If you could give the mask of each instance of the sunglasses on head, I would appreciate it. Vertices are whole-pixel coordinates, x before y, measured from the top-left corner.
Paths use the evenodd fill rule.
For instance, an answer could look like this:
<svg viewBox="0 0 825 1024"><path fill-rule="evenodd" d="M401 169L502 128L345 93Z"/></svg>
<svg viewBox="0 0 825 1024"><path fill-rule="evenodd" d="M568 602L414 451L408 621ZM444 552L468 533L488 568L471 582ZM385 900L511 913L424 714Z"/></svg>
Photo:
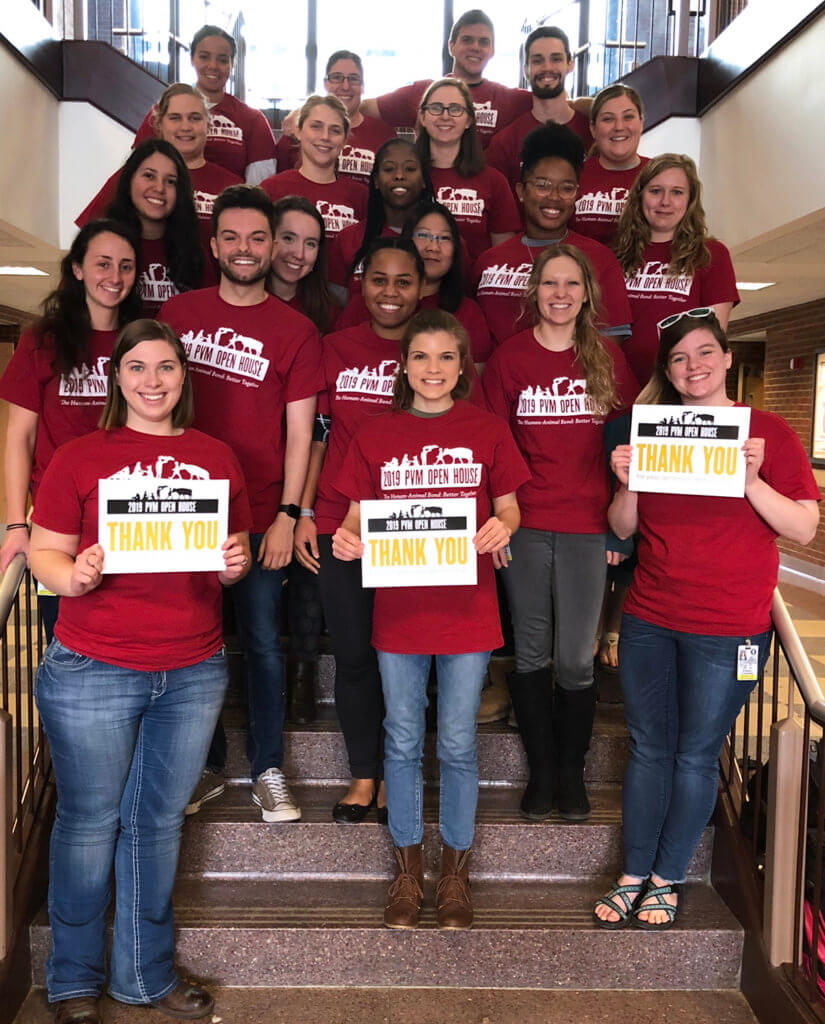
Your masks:
<svg viewBox="0 0 825 1024"><path fill-rule="evenodd" d="M714 309L708 307L699 307L679 312L671 315L663 319L657 323L657 330L659 334L665 329L675 324L684 317L700 319L715 315Z"/></svg>

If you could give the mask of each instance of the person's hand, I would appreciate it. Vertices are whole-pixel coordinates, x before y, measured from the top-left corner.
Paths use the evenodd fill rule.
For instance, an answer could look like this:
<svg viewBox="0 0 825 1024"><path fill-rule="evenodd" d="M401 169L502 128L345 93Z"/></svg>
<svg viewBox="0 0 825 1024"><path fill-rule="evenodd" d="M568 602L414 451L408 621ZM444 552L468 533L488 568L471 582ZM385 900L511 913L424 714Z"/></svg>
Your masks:
<svg viewBox="0 0 825 1024"><path fill-rule="evenodd" d="M102 570L104 558L103 548L97 543L76 554L70 578L70 596L82 596L97 588L102 580Z"/></svg>
<svg viewBox="0 0 825 1024"><path fill-rule="evenodd" d="M484 554L498 551L508 544L511 534L510 530L497 516L491 516L481 527L473 538L473 543L478 554Z"/></svg>
<svg viewBox="0 0 825 1024"><path fill-rule="evenodd" d="M631 462L633 449L632 445L619 445L614 448L610 456L610 466L612 471L617 478L620 484L627 487L629 482L629 470Z"/></svg>
<svg viewBox="0 0 825 1024"><path fill-rule="evenodd" d="M343 528L339 527L333 536L332 541L332 551L334 556L340 560L345 561L352 561L361 557L364 550L364 545L357 534Z"/></svg>
<svg viewBox="0 0 825 1024"><path fill-rule="evenodd" d="M295 109L286 115L282 123L281 129L284 136L288 136L295 139L298 127L299 109Z"/></svg>
<svg viewBox="0 0 825 1024"><path fill-rule="evenodd" d="M0 551L0 572L4 573L15 556L21 553L25 555L27 566L29 559L29 534L28 529L16 528L6 532Z"/></svg>
<svg viewBox="0 0 825 1024"><path fill-rule="evenodd" d="M262 539L258 555L258 561L265 570L278 570L288 565L292 558L295 521L285 513L280 513L266 531Z"/></svg>
<svg viewBox="0 0 825 1024"><path fill-rule="evenodd" d="M743 444L742 449L746 464L745 487L746 489L758 480L758 474L764 460L765 452L765 439L760 437L748 438Z"/></svg>
<svg viewBox="0 0 825 1024"><path fill-rule="evenodd" d="M493 565L495 569L508 569L511 559L508 555L505 544L505 546L494 552L492 554Z"/></svg>
<svg viewBox="0 0 825 1024"><path fill-rule="evenodd" d="M249 571L250 555L247 538L234 534L229 536L222 546L225 568L217 574L221 583L229 585L240 579Z"/></svg>
<svg viewBox="0 0 825 1024"><path fill-rule="evenodd" d="M627 559L628 555L618 551L606 550L606 561L608 566L617 566L623 561Z"/></svg>
<svg viewBox="0 0 825 1024"><path fill-rule="evenodd" d="M320 565L316 524L310 516L302 516L297 523L294 534L294 554L298 562L305 568L315 574L319 573Z"/></svg>

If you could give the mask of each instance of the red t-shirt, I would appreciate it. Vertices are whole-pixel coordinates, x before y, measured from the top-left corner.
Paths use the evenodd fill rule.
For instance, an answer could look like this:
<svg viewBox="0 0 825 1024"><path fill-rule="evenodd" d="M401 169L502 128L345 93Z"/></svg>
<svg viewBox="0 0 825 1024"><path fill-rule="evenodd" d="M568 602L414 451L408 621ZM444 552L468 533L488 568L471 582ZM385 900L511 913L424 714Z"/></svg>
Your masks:
<svg viewBox="0 0 825 1024"><path fill-rule="evenodd" d="M337 175L349 178L368 187L376 153L383 143L396 137L394 131L380 119L365 115L362 123L351 129L337 165ZM282 135L276 146L279 173L296 167L299 162L299 146L296 140L287 135Z"/></svg>
<svg viewBox="0 0 825 1024"><path fill-rule="evenodd" d="M735 274L728 249L719 240L709 239L707 244L711 257L711 263L689 275L668 276L666 271L670 258L671 242L651 243L645 248L639 270L625 280L633 321L632 335L623 348L631 368L642 387L649 380L655 361L658 344L657 324L667 316L688 309L711 306L718 303L739 302Z"/></svg>
<svg viewBox="0 0 825 1024"><path fill-rule="evenodd" d="M453 315L466 330L470 340L470 352L473 362L485 363L493 349L493 344L484 314L477 303L464 296L459 306ZM361 294L357 292L346 305L337 320L336 327L338 331L369 320L370 316ZM418 309L438 309L438 293L420 299Z"/></svg>
<svg viewBox="0 0 825 1024"><path fill-rule="evenodd" d="M365 219L368 195L367 188L351 179L339 178L334 182L321 184L310 181L297 170L290 170L267 178L261 185L273 201L288 195L303 196L315 205L324 220L326 237L329 242L344 228Z"/></svg>
<svg viewBox="0 0 825 1024"><path fill-rule="evenodd" d="M95 430L107 395L108 369L109 359L118 331L92 331L87 358L68 375L56 375L52 367L54 350L48 338L44 347L38 349L34 333L27 329L21 336L10 361L0 380L0 398L38 414L38 421L30 487L33 502L44 472L58 446Z"/></svg>
<svg viewBox="0 0 825 1024"><path fill-rule="evenodd" d="M491 245L491 233L519 232L521 226L520 216L512 194L504 177L494 168L486 167L476 175L462 178L454 168L432 168L430 170L436 200L448 208L456 220L460 234L466 245L470 258L474 260Z"/></svg>
<svg viewBox="0 0 825 1024"><path fill-rule="evenodd" d="M271 295L255 306L236 306L223 301L215 288L181 294L163 306L160 317L177 331L188 354L195 399L196 425L207 433L228 443L237 456L244 473L252 509L254 533L264 533L276 516L281 497L285 450L285 404L313 397L323 387L320 340L313 323Z"/></svg>
<svg viewBox="0 0 825 1024"><path fill-rule="evenodd" d="M591 410L582 373L572 348L558 353L543 348L529 328L506 341L495 350L482 375L482 385L488 408L507 421L532 473L532 479L521 487L518 494L522 527L566 533L595 534L607 531L606 511L611 497L603 436L604 417L595 415ZM603 341L612 359L620 408L610 413L611 418L629 409L639 390L621 350L609 339Z"/></svg>
<svg viewBox="0 0 825 1024"><path fill-rule="evenodd" d="M351 275L350 270L353 258L363 242L365 226L362 222L347 226L337 234L328 251L328 277L330 282L347 288L351 297L360 295L362 274L361 263ZM400 236L400 230L393 229L385 224L380 233L380 238Z"/></svg>
<svg viewBox="0 0 825 1024"><path fill-rule="evenodd" d="M504 175L513 190L521 177L520 153L525 138L532 131L546 123L536 118L530 109L497 135L487 148L485 155L489 166L496 168ZM586 150L591 146L593 141L587 117L574 110L572 119L564 125L582 140Z"/></svg>
<svg viewBox="0 0 825 1024"><path fill-rule="evenodd" d="M355 435L335 485L350 500L402 498L431 501L450 497L475 498L477 530L491 517L493 499L515 491L529 475L505 422L468 403L457 401L444 415L424 419L409 412L393 412L365 421ZM493 650L502 643L491 554L477 556L477 585L457 587L447 586L380 588L375 590L372 643L376 649L393 653L430 654L454 654ZM423 488L410 486L403 481L396 486L383 471L389 465L433 466L440 459L438 482ZM452 454L461 448L460 460ZM462 479L452 479L458 470Z"/></svg>
<svg viewBox="0 0 825 1024"><path fill-rule="evenodd" d="M274 173L275 143L271 128L264 115L231 95L225 94L220 101L209 108L211 116L204 154L207 160L218 164L242 179L246 179L246 170L249 165L266 161L274 161L271 169ZM154 106L145 117L136 134L133 146L156 135L152 120L155 109Z"/></svg>
<svg viewBox="0 0 825 1024"><path fill-rule="evenodd" d="M319 399L319 409L331 416L328 446L319 480L315 505L316 526L320 534L333 534L345 517L350 503L333 486L357 428L365 418L389 410L392 400L394 375L399 363L399 342L381 338L373 332L369 324L364 322L343 330L339 329L325 338L323 344L323 361L325 391Z"/></svg>
<svg viewBox="0 0 825 1024"><path fill-rule="evenodd" d="M166 671L195 664L216 653L222 646L221 587L216 572L120 573L104 576L100 586L83 597L62 597L55 636L73 651L102 662L143 671ZM226 445L191 428L179 435L167 437L140 433L125 427L110 431L100 430L67 443L56 452L44 476L32 517L35 524L57 533L79 536L78 553L98 541L98 481L116 474L142 476L147 466L154 475L184 481L193 477L230 480L229 533L248 531L251 517L243 478L237 459Z"/></svg>
<svg viewBox="0 0 825 1024"><path fill-rule="evenodd" d="M519 235L482 253L475 265L474 275L476 299L486 318L495 343L499 344L529 324L529 319L522 317L522 301L535 258L550 242ZM600 320L611 333L629 334L631 315L620 264L609 249L595 241L569 230L561 241L582 251L589 259L602 293L602 303L599 312Z"/></svg>
<svg viewBox="0 0 825 1024"><path fill-rule="evenodd" d="M150 318L157 318L161 307L168 299L178 294L178 289L173 280L167 262L164 239L141 239L138 257L137 288L142 303L142 316Z"/></svg>
<svg viewBox="0 0 825 1024"><path fill-rule="evenodd" d="M713 497L678 494L639 493L638 498L639 530L638 563L624 611L663 628L704 635L745 636L761 633L771 627L770 610L779 564L775 533L746 498ZM765 457L758 475L777 491L793 500L821 500L820 492L800 440L782 418L770 412L752 409L749 436L765 438Z"/></svg>
<svg viewBox="0 0 825 1024"><path fill-rule="evenodd" d="M331 333L335 328L336 321L341 311L341 307L336 301L332 300L329 305L327 316L326 323L320 330L321 336ZM308 317L302 298L297 294L288 300L279 299L292 309L306 317Z"/></svg>
<svg viewBox="0 0 825 1024"><path fill-rule="evenodd" d="M483 145L487 146L494 135L532 107L532 93L522 89L508 87L500 83L484 79L475 85L468 84L475 110L477 128ZM421 98L433 80L419 80L376 98L382 120L390 124L394 129L415 127Z"/></svg>
<svg viewBox="0 0 825 1024"><path fill-rule="evenodd" d="M618 220L625 206L628 194L643 166L650 160L640 155L640 163L633 168L622 170L612 170L602 167L597 153L584 162L579 181L579 190L575 214L570 223L576 231L605 245L611 245Z"/></svg>

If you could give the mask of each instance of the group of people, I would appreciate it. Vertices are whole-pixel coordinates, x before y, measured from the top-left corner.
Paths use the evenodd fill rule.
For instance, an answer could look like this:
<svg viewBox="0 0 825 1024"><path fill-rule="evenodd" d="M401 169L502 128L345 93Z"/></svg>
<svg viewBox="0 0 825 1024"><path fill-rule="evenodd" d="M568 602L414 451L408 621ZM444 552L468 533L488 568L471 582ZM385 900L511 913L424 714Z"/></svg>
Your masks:
<svg viewBox="0 0 825 1024"><path fill-rule="evenodd" d="M228 589L244 659L252 800L268 823L295 821L302 815L283 774L284 669L280 643L280 600L288 578L292 718L311 721L313 676L323 620L336 657L335 700L352 779L331 812L336 822L356 825L374 809L392 837L397 868L383 916L389 928L416 928L423 899L421 761L433 664L436 683L442 860L435 901L439 928L467 929L474 918L468 874L478 788L476 721L490 653L502 646L501 613L512 619L516 668L507 681L530 772L520 809L529 819L585 820L591 811L583 773L595 714L594 637L605 660L619 665L631 745L623 804L624 870L593 910L601 928L672 926L689 858L714 806L718 749L754 684L737 678L737 650L745 644L767 658L778 534L806 544L816 531L818 492L801 442L780 417L753 409L743 499L638 493L629 489L628 413L633 403L729 406L725 377L732 358L724 328L738 296L729 253L706 228L696 165L681 154L641 157L641 97L621 83L574 105L564 91L573 58L564 32L546 25L529 34L522 53L529 90L510 89L482 78L495 45L492 22L476 9L460 17L450 34L453 74L365 101L359 55L340 50L327 61L324 89L289 118L277 147L264 117L224 92L236 52L233 38L213 25L198 31L190 49L198 85L172 84L143 122L130 157L87 208L42 317L22 336L0 386L9 409L5 456L7 524L0 569L22 552L31 566L50 643L38 672L36 698L52 750L59 799L51 851L49 994L60 1024L97 1021L105 976L105 924L113 865L117 897L108 987L114 998L189 1019L211 1012L212 996L174 974L171 899L182 821L224 790L222 587ZM229 519L220 573L108 574L98 532L98 481L147 474L229 481ZM364 588L360 502L377 499L473 499L476 584ZM424 484L392 467L424 464L430 451L462 453ZM636 534L639 563L625 555Z"/></svg>

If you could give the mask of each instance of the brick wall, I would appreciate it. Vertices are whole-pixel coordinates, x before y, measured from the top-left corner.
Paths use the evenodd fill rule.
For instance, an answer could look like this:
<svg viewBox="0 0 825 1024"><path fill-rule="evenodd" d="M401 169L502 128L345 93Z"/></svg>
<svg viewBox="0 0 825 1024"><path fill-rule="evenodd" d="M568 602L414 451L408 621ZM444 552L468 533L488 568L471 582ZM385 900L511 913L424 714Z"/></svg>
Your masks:
<svg viewBox="0 0 825 1024"><path fill-rule="evenodd" d="M810 454L813 404L814 352L825 347L825 299L735 321L728 326L731 340L739 336L765 331L764 407L781 415L797 433L806 451ZM825 569L825 518L821 511L819 528L813 542L807 548L784 541L779 542L780 551ZM816 473L825 499L825 470L820 470ZM800 369L791 370L789 364L791 357L802 359Z"/></svg>

